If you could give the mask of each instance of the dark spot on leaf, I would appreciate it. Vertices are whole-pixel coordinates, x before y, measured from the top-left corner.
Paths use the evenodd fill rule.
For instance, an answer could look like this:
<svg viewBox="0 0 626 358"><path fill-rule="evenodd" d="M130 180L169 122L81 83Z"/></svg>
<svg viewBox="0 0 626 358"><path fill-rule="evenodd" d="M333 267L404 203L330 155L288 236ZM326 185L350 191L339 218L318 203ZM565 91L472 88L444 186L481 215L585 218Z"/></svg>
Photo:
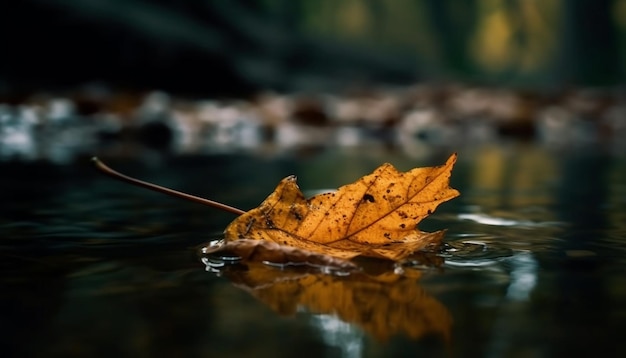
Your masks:
<svg viewBox="0 0 626 358"><path fill-rule="evenodd" d="M429 208L427 212L429 215L432 214L432 210L430 209Z"/></svg>
<svg viewBox="0 0 626 358"><path fill-rule="evenodd" d="M403 219L409 218L408 217L408 216L406 212L402 211L398 211L398 215Z"/></svg>
<svg viewBox="0 0 626 358"><path fill-rule="evenodd" d="M386 193L390 193L391 191L392 190L388 189L387 188Z"/></svg>
<svg viewBox="0 0 626 358"><path fill-rule="evenodd" d="M245 227L245 232L244 234L249 232L254 224L255 224L256 220L257 219L251 218L248 222L246 228Z"/></svg>
<svg viewBox="0 0 626 358"><path fill-rule="evenodd" d="M407 226L403 223L399 225L401 226L400 227L403 229Z"/></svg>
<svg viewBox="0 0 626 358"><path fill-rule="evenodd" d="M362 199L364 201L371 202L369 203L374 203L375 201L374 197L373 196L369 194L365 194Z"/></svg>
<svg viewBox="0 0 626 358"><path fill-rule="evenodd" d="M390 233L384 233L384 237L388 239L390 239L391 235Z"/></svg>

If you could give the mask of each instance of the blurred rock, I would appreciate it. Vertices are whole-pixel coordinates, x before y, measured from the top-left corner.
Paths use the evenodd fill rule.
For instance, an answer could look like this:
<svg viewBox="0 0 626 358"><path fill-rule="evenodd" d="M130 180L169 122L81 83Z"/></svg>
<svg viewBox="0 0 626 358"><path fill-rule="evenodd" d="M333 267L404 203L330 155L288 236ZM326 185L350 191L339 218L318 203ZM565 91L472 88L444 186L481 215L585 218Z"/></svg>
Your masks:
<svg viewBox="0 0 626 358"><path fill-rule="evenodd" d="M20 103L0 105L0 145L2 158L29 160L44 158L61 163L68 163L78 154L88 152L99 146L128 154L141 149L178 153L249 152L287 153L296 148L357 147L399 147L412 155L422 155L427 147L453 147L473 145L501 140L535 140L545 145L561 147L601 144L618 153L626 131L626 102L618 91L569 91L544 93L497 88L485 88L446 84L360 90L343 93L295 94L291 95L263 92L251 100L178 98L161 91L146 93L115 93L91 88L65 96L39 93L23 97Z"/></svg>
<svg viewBox="0 0 626 358"><path fill-rule="evenodd" d="M153 92L146 96L141 106L137 109L136 131L136 135L139 141L150 148L161 150L166 150L172 147L174 139L174 122L172 118L171 100L168 94L161 92Z"/></svg>

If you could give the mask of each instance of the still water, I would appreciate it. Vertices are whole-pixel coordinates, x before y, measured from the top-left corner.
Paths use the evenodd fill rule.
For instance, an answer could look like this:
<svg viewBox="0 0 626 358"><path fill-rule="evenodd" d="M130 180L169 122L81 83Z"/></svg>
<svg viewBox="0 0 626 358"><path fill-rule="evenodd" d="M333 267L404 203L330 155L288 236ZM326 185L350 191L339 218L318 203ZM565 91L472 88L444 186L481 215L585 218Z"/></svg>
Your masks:
<svg viewBox="0 0 626 358"><path fill-rule="evenodd" d="M252 269L244 267L210 268L204 264L198 248L218 236L234 216L117 182L96 172L86 157L64 165L1 162L0 255L0 341L3 357L93 357L385 357L430 356L488 357L626 356L623 334L626 330L626 157L589 148L558 151L532 145L505 144L457 150L460 158L452 174L452 185L462 196L444 204L419 226L424 231L447 229L444 247L426 263L413 263L404 273L374 261L371 271L345 276L295 268L264 267ZM104 158L114 169L155 183L248 209L256 207L283 177L295 173L305 194L332 188L354 181L387 160L401 169L444 163L451 150L438 150L416 158L392 151L326 150L271 157L247 155L215 155L138 158Z"/></svg>

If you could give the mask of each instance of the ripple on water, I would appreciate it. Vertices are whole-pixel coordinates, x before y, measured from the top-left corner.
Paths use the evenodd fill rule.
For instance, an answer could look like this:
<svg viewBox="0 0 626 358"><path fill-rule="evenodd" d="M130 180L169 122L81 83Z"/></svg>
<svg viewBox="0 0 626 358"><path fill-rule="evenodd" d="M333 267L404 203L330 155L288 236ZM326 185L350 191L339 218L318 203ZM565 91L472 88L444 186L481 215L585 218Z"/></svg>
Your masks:
<svg viewBox="0 0 626 358"><path fill-rule="evenodd" d="M536 285L537 280L538 264L532 252L528 250L518 250L506 247L501 244L489 242L489 237L485 240L471 239L466 239L467 235L462 238L445 244L441 254L445 259L445 267L483 271L482 278L490 277L500 284L506 285L506 299L513 301L523 301L528 300Z"/></svg>
<svg viewBox="0 0 626 358"><path fill-rule="evenodd" d="M494 265L514 254L512 249L475 239L471 240L466 239L449 242L444 244L441 255L445 260L445 265L453 267L482 267Z"/></svg>
<svg viewBox="0 0 626 358"><path fill-rule="evenodd" d="M544 221L540 222L528 220L520 220L504 218L480 213L463 213L458 215L458 220L466 220L475 222L475 223L492 226L519 227L519 228L538 227L546 227L562 225L562 223L554 221Z"/></svg>

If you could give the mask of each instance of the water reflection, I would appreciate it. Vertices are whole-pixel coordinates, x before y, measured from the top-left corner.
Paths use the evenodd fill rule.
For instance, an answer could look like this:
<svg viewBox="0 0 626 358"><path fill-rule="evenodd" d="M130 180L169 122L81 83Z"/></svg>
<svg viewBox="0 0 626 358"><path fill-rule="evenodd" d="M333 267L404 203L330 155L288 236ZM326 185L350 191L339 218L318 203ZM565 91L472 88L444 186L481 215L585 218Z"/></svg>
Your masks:
<svg viewBox="0 0 626 358"><path fill-rule="evenodd" d="M517 301L527 301L536 285L537 279L538 264L531 253L527 251L521 251L512 257L510 264L512 268L510 275L511 281L507 289L506 297L510 300Z"/></svg>
<svg viewBox="0 0 626 358"><path fill-rule="evenodd" d="M325 343L332 347L337 347L340 351L343 358L355 358L362 357L364 346L364 334L352 324L344 322L340 318L333 314L320 314L311 316L313 325L318 327Z"/></svg>
<svg viewBox="0 0 626 358"><path fill-rule="evenodd" d="M426 335L434 335L449 340L452 318L446 307L419 286L418 281L422 275L421 271L410 268L403 268L399 270L387 270L377 274L358 272L340 276L306 270L289 269L283 270L263 264L249 263L245 265L227 266L219 273L238 287L248 292L279 314L290 316L303 310L314 315L316 324L326 327L323 332L325 338L345 334L344 326L336 322L332 324L334 317L359 329L380 341L386 341L397 335L403 335L415 340Z"/></svg>

